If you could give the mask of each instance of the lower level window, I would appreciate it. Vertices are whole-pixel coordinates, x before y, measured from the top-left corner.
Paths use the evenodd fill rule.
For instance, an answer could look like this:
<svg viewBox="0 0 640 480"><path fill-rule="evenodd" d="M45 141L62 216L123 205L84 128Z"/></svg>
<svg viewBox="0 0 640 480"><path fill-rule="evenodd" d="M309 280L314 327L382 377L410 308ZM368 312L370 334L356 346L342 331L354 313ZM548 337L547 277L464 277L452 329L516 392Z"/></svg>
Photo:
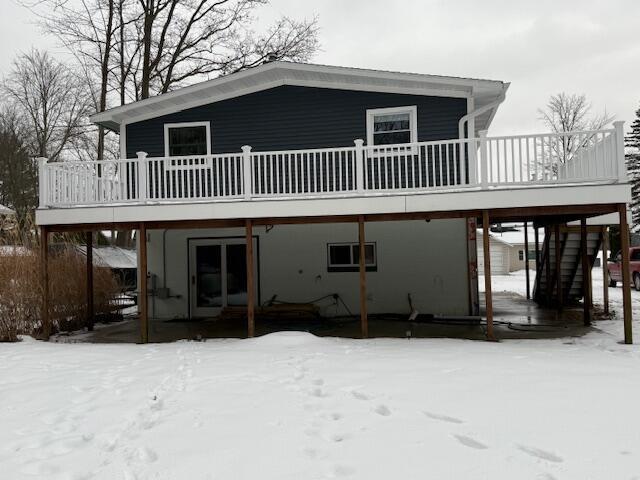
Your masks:
<svg viewBox="0 0 640 480"><path fill-rule="evenodd" d="M328 245L328 272L357 272L359 269L359 262L360 248L358 243L334 243ZM369 243L365 243L365 265L366 271L377 271L376 243L373 242Z"/></svg>

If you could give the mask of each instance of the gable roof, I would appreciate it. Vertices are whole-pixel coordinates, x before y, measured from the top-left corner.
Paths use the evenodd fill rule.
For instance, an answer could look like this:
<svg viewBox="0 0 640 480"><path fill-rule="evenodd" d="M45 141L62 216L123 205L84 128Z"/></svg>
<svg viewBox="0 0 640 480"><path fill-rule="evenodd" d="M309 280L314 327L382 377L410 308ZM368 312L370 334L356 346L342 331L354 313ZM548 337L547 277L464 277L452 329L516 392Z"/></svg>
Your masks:
<svg viewBox="0 0 640 480"><path fill-rule="evenodd" d="M500 243L513 247L521 245L524 245L524 227L521 225L514 225L515 230L500 232L490 232L490 238ZM530 226L527 228L528 240L532 246L535 241L535 229ZM544 240L544 230L539 228L538 235L538 239L541 244ZM481 237L484 231L480 228L477 231L477 236Z"/></svg>
<svg viewBox="0 0 640 480"><path fill-rule="evenodd" d="M408 94L465 98L473 98L476 109L495 101L505 92L509 85L501 81L386 71L278 61L274 61L252 68L192 85L167 93L97 113L91 116L91 121L108 129L118 131L123 123L132 123L219 101L284 85ZM487 129L495 113L494 109L476 118L476 130Z"/></svg>
<svg viewBox="0 0 640 480"><path fill-rule="evenodd" d="M137 269L137 254L135 250L121 248L114 246L94 246L93 251L94 260L95 264L113 269ZM86 246L78 245L77 248L80 253L86 256Z"/></svg>

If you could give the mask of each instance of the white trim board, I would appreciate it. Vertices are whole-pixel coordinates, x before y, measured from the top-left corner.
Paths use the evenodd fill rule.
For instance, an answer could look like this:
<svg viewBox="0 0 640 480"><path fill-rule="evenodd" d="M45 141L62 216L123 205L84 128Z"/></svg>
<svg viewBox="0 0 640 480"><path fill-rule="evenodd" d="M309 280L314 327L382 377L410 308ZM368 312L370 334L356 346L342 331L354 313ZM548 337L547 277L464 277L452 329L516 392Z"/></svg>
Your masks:
<svg viewBox="0 0 640 480"><path fill-rule="evenodd" d="M203 82L171 92L98 113L92 116L91 121L117 131L123 122L131 123L179 111L196 106L215 102L282 85L291 85L352 90L375 91L423 95L466 98L474 96L486 103L501 94L504 83L500 81L463 78L411 73L392 72L320 65L294 63L277 61L225 76Z"/></svg>
<svg viewBox="0 0 640 480"><path fill-rule="evenodd" d="M410 133L410 139L409 143L414 143L418 141L417 130L417 108L416 104L411 106L405 106L385 108L367 109L366 114L366 121L367 143L368 146L373 146L374 126L375 116L383 115L402 114L409 113L410 119L410 123L409 127Z"/></svg>
<svg viewBox="0 0 640 480"><path fill-rule="evenodd" d="M385 195L361 197L356 196L313 199L262 200L217 202L151 204L42 209L36 210L36 221L38 225L186 220L285 217L420 212L428 212L523 207L567 205L567 198L571 198L571 205L626 203L630 201L630 188L628 184L610 184L606 185L580 185L550 188L546 186L529 188L494 190L475 190L405 195Z"/></svg>
<svg viewBox="0 0 640 480"><path fill-rule="evenodd" d="M166 123L164 125L164 156L169 158L169 129L173 128L192 127L204 126L206 129L206 155L211 155L212 146L211 143L211 121L198 121L196 122L188 122Z"/></svg>

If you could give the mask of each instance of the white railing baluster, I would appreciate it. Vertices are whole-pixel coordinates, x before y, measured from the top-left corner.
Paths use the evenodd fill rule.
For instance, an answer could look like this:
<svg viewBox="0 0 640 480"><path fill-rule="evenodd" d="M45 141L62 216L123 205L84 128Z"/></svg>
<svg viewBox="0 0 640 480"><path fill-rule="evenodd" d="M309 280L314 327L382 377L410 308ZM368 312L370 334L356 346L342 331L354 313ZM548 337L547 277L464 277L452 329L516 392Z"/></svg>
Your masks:
<svg viewBox="0 0 640 480"><path fill-rule="evenodd" d="M363 140L355 140L352 147L264 152L252 152L250 146L243 146L241 153L150 158L143 151L134 159L50 163L38 158L39 185L38 191L41 208L94 204L103 205L117 202L138 203L161 201L184 202L192 200L209 200L269 198L296 196L303 197L347 195L361 196L376 192L394 193L409 190L419 193L445 187L461 189L470 186L499 188L514 185L559 185L571 183L626 181L622 124L618 122L614 129L550 134L519 135L488 138L482 131L479 138L443 140L410 144L365 146Z"/></svg>

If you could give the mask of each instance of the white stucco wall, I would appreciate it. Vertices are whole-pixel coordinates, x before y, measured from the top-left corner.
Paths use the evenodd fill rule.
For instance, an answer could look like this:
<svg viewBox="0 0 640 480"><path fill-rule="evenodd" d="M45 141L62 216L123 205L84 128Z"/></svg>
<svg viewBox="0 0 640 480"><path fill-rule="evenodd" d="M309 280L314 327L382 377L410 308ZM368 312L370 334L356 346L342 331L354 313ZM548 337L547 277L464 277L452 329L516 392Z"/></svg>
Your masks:
<svg viewBox="0 0 640 480"><path fill-rule="evenodd" d="M407 294L411 293L415 307L421 312L449 315L465 315L469 314L466 232L465 219L394 222L374 222L366 224L366 242L376 242L378 271L367 273L367 287L368 309L370 313L409 313ZM268 233L264 227L254 227L254 235L258 237L260 302L264 302L275 294L281 301L304 302L332 293L338 293L355 314L359 311L358 272L327 272L327 243L340 242L358 242L357 224L317 224L313 225L276 225ZM212 237L244 236L244 229L170 230L166 232L166 285L177 298L162 299L150 298L150 313L156 318L186 317L188 313L188 239ZM149 231L148 258L150 273L157 275L158 286L163 286L162 247L163 231ZM328 316L336 313L336 307L325 301L322 313ZM343 315L347 312L339 307L337 314Z"/></svg>

